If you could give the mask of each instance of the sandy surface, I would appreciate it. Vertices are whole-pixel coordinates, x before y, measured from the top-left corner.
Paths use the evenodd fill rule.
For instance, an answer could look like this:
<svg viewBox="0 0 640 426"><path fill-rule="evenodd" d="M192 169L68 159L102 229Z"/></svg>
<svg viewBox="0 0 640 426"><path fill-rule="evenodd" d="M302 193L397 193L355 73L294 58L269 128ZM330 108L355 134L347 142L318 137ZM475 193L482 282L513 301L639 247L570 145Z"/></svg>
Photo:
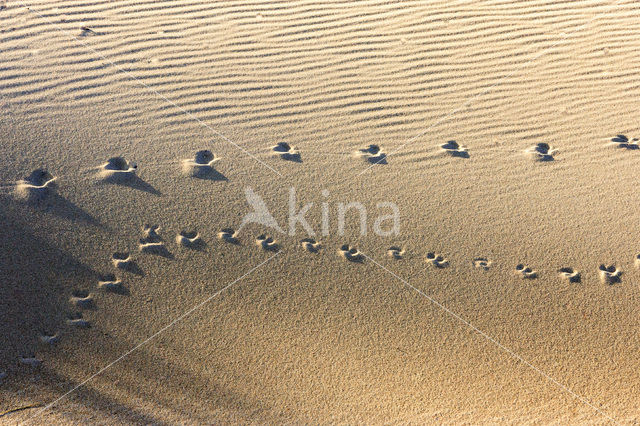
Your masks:
<svg viewBox="0 0 640 426"><path fill-rule="evenodd" d="M0 417L0 423L51 424L363 423L368 424L480 423L633 424L640 422L639 275L636 263L640 217L637 169L640 155L632 138L640 136L637 115L640 7L632 1L364 2L94 1L0 1L0 376L0 412L28 407ZM258 224L243 226L234 244L218 237L223 228L238 228L249 209L245 189L260 195L280 226L287 230L289 190L295 188L298 206L314 202L306 217L322 247L311 253L299 243L310 236L299 226L293 236ZM337 227L337 204L362 202L371 231L379 202L395 202L402 216L397 236L361 235L357 214L350 213L342 236ZM215 157L203 176L191 161L199 150L210 150ZM380 146L387 164L373 164L368 156L353 154L374 144ZM122 172L103 165L117 155L138 168ZM360 251L363 262L351 262L338 251L345 243ZM322 235L322 202L329 207L329 235ZM29 184L15 185L38 168L49 171ZM274 238L276 250L255 243L260 233ZM180 232L197 232L202 242L177 241ZM128 268L114 267L114 252L130 257ZM272 149L282 141L296 150L289 157ZM560 267L579 272L579 283L558 273ZM425 257L431 252L447 260L438 267ZM393 245L405 251L399 260L387 254ZM487 258L487 270L474 263L476 258ZM156 232L142 232L145 224L160 226ZM613 265L608 278L598 267ZM78 313L90 327L79 328Z"/></svg>

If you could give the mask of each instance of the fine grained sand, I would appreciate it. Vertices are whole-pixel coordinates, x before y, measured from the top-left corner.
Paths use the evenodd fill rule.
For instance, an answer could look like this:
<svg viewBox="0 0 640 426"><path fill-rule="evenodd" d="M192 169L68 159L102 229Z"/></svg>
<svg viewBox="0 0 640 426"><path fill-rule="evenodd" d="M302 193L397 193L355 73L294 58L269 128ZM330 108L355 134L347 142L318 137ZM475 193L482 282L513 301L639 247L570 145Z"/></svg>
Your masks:
<svg viewBox="0 0 640 426"><path fill-rule="evenodd" d="M0 412L25 408L0 417L0 423L290 423L632 423L640 421L640 375L637 255L640 251L637 126L640 7L633 1L333 2L90 1L0 1ZM289 188L294 186L299 206L315 202L306 219L315 230L321 230L321 202L330 205L330 235L308 236L300 227L293 237L253 223L237 231L248 209L246 187L262 197L282 228L287 228ZM334 224L339 202L362 202L374 220L379 202L396 202L402 217L398 236L360 235L357 217L351 215L342 236ZM54 404L47 406L159 331L153 339Z"/></svg>

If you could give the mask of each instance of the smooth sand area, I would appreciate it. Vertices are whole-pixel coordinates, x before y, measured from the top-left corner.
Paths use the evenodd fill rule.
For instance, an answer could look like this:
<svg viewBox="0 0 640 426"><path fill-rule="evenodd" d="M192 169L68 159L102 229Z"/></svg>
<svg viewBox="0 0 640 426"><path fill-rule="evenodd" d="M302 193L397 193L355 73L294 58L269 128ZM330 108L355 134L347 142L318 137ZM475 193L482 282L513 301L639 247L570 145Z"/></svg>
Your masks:
<svg viewBox="0 0 640 426"><path fill-rule="evenodd" d="M635 1L389 1L335 2L300 1L0 0L0 424L345 424L637 424L640 420L640 270L639 124L636 102L640 93L640 9ZM390 210L378 204L397 206L400 228L392 236L377 233L375 219ZM298 210L313 202L305 217L314 236L299 225L289 234L290 191ZM340 204L359 203L367 213L365 236L356 209L348 210L340 227ZM272 222L247 223L243 217L262 205L272 214Z"/></svg>

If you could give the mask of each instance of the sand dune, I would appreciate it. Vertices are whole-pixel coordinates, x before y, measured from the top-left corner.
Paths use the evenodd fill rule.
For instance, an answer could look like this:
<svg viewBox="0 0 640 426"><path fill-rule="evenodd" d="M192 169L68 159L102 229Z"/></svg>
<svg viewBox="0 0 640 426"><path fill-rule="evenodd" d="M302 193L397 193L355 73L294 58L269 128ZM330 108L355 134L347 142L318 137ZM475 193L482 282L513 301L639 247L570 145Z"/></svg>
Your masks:
<svg viewBox="0 0 640 426"><path fill-rule="evenodd" d="M640 7L630 0L614 1L355 2L277 1L0 1L0 272L0 423L16 424L475 423L634 424L640 421L638 304L640 196L637 191L638 127L633 101L640 88L637 77ZM398 232L389 232L390 221L378 221L393 204L400 216ZM263 225L244 220L252 209L273 214ZM290 218L290 205L305 213L306 225Z"/></svg>

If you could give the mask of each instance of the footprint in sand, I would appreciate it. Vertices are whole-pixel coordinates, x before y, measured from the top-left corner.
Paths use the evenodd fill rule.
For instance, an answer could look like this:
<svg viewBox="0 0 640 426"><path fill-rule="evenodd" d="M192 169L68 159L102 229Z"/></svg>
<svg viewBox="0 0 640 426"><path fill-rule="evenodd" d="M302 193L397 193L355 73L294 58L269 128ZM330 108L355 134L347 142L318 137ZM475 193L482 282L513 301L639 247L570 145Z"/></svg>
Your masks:
<svg viewBox="0 0 640 426"><path fill-rule="evenodd" d="M226 228L221 230L222 231L218 233L218 237L222 240L232 244L239 244L239 240L237 238L237 232L230 228Z"/></svg>
<svg viewBox="0 0 640 426"><path fill-rule="evenodd" d="M426 261L434 266L438 268L444 268L448 266L449 264L448 260L446 259L442 256L433 252L428 252L426 255Z"/></svg>
<svg viewBox="0 0 640 426"><path fill-rule="evenodd" d="M74 290L69 300L72 305L80 309L94 309L95 305L93 297L89 292L82 290Z"/></svg>
<svg viewBox="0 0 640 426"><path fill-rule="evenodd" d="M460 144L454 140L451 140L446 143L439 146L443 151L448 154L455 157L465 158L469 158L468 149Z"/></svg>
<svg viewBox="0 0 640 426"><path fill-rule="evenodd" d="M199 249L203 247L204 243L199 234L195 231L182 231L176 235L176 243L181 246L194 249Z"/></svg>
<svg viewBox="0 0 640 426"><path fill-rule="evenodd" d="M525 151L528 154L536 161L553 161L554 159L553 155L558 151L552 147L552 146L546 143L539 143L532 147L531 147Z"/></svg>
<svg viewBox="0 0 640 426"><path fill-rule="evenodd" d="M314 239L310 238L306 238L302 240L301 241L301 247L302 247L309 252L314 253L318 253L321 248L321 244L317 241Z"/></svg>
<svg viewBox="0 0 640 426"><path fill-rule="evenodd" d="M265 250L272 251L276 251L278 250L278 246L276 242L271 237L264 235L266 234L260 234L256 239L256 244L261 247Z"/></svg>
<svg viewBox="0 0 640 426"><path fill-rule="evenodd" d="M143 237L139 241L139 250L144 253L150 254L154 254L159 255L165 257L171 257L171 254L165 246L163 241L158 232L160 229L159 225L145 225L143 228Z"/></svg>
<svg viewBox="0 0 640 426"><path fill-rule="evenodd" d="M355 155L359 157L363 158L367 161L373 164L387 164L387 155L382 151L378 145L371 144L366 148L356 151Z"/></svg>
<svg viewBox="0 0 640 426"><path fill-rule="evenodd" d="M122 270L126 270L131 268L133 261L128 253L124 252L115 252L112 256L112 263L114 267Z"/></svg>
<svg viewBox="0 0 640 426"><path fill-rule="evenodd" d="M338 252L347 260L352 262L361 263L364 261L364 255L357 250L356 248L351 246L347 244L343 244Z"/></svg>
<svg viewBox="0 0 640 426"><path fill-rule="evenodd" d="M99 167L99 172L98 174L101 179L111 182L124 182L132 179L135 175L137 169L137 165L133 163L130 163L122 157L112 157L104 164Z"/></svg>
<svg viewBox="0 0 640 426"><path fill-rule="evenodd" d="M631 150L635 150L639 148L638 144L639 140L638 138L633 138L629 139L626 135L619 134L612 138L610 143L616 147Z"/></svg>
<svg viewBox="0 0 640 426"><path fill-rule="evenodd" d="M58 334L49 335L48 333L42 333L39 337L40 342L44 345L48 345L51 346L55 345L59 342L60 338Z"/></svg>
<svg viewBox="0 0 640 426"><path fill-rule="evenodd" d="M285 160L296 162L302 162L301 157L299 151L285 142L279 142L276 146L272 147L272 152L276 155Z"/></svg>
<svg viewBox="0 0 640 426"><path fill-rule="evenodd" d="M492 263L489 259L482 257L477 258L473 259L473 263L474 267L479 269L486 270L484 271L489 270L492 264Z"/></svg>
<svg viewBox="0 0 640 426"><path fill-rule="evenodd" d="M560 277L572 283L577 283L581 281L581 277L579 272L574 269L570 267L563 267L558 270Z"/></svg>
<svg viewBox="0 0 640 426"><path fill-rule="evenodd" d="M399 260L403 258L404 256L405 251L403 248L396 246L392 246L388 248L387 252L387 256L391 257L394 259Z"/></svg>
<svg viewBox="0 0 640 426"><path fill-rule="evenodd" d="M86 329L91 327L90 321L84 320L81 312L75 312L67 315L66 321L67 325L77 328Z"/></svg>
<svg viewBox="0 0 640 426"><path fill-rule="evenodd" d="M132 258L129 253L125 252L115 252L112 256L111 260L114 267L118 269L138 275L143 275L143 271Z"/></svg>
<svg viewBox="0 0 640 426"><path fill-rule="evenodd" d="M105 274L100 277L98 283L98 288L104 291L109 292L121 294L126 292L125 288L121 281L122 280L117 279L114 274Z"/></svg>
<svg viewBox="0 0 640 426"><path fill-rule="evenodd" d="M622 271L616 268L615 265L610 265L600 264L599 269L600 277L602 282L610 285L621 282Z"/></svg>
<svg viewBox="0 0 640 426"><path fill-rule="evenodd" d="M538 277L537 271L535 271L529 267L526 266L522 264L518 264L515 269L517 275L521 277L523 279L534 279Z"/></svg>
<svg viewBox="0 0 640 426"><path fill-rule="evenodd" d="M182 161L182 165L183 175L204 179L214 177L220 173L214 169L213 164L219 160L210 150L202 150L195 153L195 158L191 159L186 159Z"/></svg>
<svg viewBox="0 0 640 426"><path fill-rule="evenodd" d="M640 268L640 253L635 256L635 260L634 265L635 263L636 268Z"/></svg>
<svg viewBox="0 0 640 426"><path fill-rule="evenodd" d="M15 193L16 197L25 201L36 201L44 199L49 194L55 190L55 182L56 178L52 176L49 172L43 169L38 169L33 171L30 175L16 184Z"/></svg>
<svg viewBox="0 0 640 426"><path fill-rule="evenodd" d="M29 354L27 355L22 355L18 357L18 359L19 363L34 368L40 367L42 363L42 361L36 358L34 354Z"/></svg>

